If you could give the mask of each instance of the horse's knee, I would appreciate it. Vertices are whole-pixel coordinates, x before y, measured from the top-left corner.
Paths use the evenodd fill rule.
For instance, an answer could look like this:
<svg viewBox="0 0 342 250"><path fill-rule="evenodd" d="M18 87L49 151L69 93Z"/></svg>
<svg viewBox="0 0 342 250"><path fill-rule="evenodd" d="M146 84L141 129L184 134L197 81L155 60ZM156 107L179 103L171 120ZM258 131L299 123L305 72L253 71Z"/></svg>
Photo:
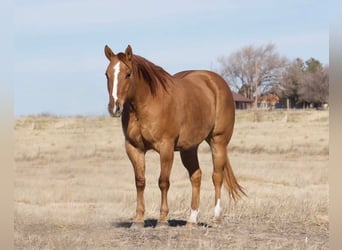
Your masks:
<svg viewBox="0 0 342 250"><path fill-rule="evenodd" d="M135 180L137 189L144 189L146 185L146 181L145 178L136 178Z"/></svg>
<svg viewBox="0 0 342 250"><path fill-rule="evenodd" d="M168 190L170 186L170 184L169 179L163 178L159 178L159 183L158 181L159 187L161 190L166 190L164 189Z"/></svg>
<svg viewBox="0 0 342 250"><path fill-rule="evenodd" d="M190 179L192 183L196 184L200 184L201 182L201 178L202 174L201 169L198 168L191 176Z"/></svg>

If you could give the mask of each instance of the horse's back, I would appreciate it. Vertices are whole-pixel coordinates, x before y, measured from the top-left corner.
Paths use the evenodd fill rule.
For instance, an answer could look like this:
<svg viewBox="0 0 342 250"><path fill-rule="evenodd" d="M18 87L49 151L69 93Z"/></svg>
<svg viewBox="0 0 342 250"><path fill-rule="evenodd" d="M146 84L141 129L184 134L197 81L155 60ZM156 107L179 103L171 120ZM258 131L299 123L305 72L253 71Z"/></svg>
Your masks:
<svg viewBox="0 0 342 250"><path fill-rule="evenodd" d="M222 95L226 96L226 98L233 100L232 98L232 94L228 85L222 77L216 73L212 71L204 70L190 70L186 71L183 71L179 72L174 75L173 76L174 79L182 84L198 85L198 84L202 85L205 83L207 87L212 89L214 90L216 95L222 94Z"/></svg>
<svg viewBox="0 0 342 250"><path fill-rule="evenodd" d="M216 107L216 111L220 114L230 113L235 114L235 109L233 97L231 90L226 82L221 76L214 72L206 70L190 70L186 71L179 72L173 76L177 83L184 87L186 92L188 91L190 92L186 94L192 94L193 89L200 88L206 92L211 92L215 100Z"/></svg>
<svg viewBox="0 0 342 250"><path fill-rule="evenodd" d="M189 71L183 71L174 75L175 84L180 86L184 95L186 96L184 106L190 106L195 105L197 109L205 110L206 120L212 124L212 134L225 134L229 141L233 131L235 116L235 107L233 97L230 88L223 78L215 72L203 70L191 70Z"/></svg>

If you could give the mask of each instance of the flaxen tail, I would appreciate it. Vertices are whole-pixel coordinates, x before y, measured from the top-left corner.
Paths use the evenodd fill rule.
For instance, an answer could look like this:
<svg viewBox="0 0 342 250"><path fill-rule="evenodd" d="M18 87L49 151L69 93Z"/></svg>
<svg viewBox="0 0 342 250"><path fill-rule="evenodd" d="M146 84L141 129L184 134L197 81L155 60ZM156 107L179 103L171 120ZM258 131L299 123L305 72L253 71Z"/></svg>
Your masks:
<svg viewBox="0 0 342 250"><path fill-rule="evenodd" d="M234 201L235 201L241 198L242 194L243 195L247 196L243 188L237 181L230 164L229 160L227 160L227 163L224 168L224 180L225 186L228 190L230 197L232 197Z"/></svg>

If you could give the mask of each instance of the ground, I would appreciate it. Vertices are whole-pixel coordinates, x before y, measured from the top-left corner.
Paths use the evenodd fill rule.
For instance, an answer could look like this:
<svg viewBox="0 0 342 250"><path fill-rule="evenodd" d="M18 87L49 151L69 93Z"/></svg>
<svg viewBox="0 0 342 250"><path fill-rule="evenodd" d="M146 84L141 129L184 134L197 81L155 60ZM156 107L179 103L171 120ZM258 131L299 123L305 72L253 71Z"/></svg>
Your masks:
<svg viewBox="0 0 342 250"><path fill-rule="evenodd" d="M329 234L328 205L329 111L263 111L258 113L258 122L254 122L254 114L250 111L238 111L233 137L228 150L233 169L239 182L245 189L248 196L236 202L229 200L227 192L223 192L223 217L220 225L213 223L214 203L214 192L211 178L212 166L209 146L205 144L200 145L199 156L202 172L202 180L199 225L191 227L183 226L190 213L191 188L187 172L181 165L180 156L176 154L171 176L171 186L169 192L169 226L165 228L154 227L159 214L160 194L158 186L159 166L159 156L153 152L147 153L146 168L147 185L145 191L146 217L144 228L131 228L131 219L135 212L135 188L133 170L125 152L120 120L108 117L80 117L28 116L17 118L15 122L15 174L14 207L15 249L328 249Z"/></svg>

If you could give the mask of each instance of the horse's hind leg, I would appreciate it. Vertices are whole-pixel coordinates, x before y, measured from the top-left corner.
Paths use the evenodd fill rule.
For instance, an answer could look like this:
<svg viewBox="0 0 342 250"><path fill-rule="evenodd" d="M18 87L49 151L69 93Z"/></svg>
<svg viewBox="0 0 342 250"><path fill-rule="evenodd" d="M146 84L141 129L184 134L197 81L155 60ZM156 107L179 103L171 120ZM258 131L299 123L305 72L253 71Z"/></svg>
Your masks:
<svg viewBox="0 0 342 250"><path fill-rule="evenodd" d="M213 169L212 180L214 185L215 191L215 201L214 218L217 220L221 219L220 218L222 209L221 204L221 191L224 178L224 169L228 161L227 154L227 143L225 139L219 136L217 136L212 138L208 141L210 145L212 153L213 163Z"/></svg>
<svg viewBox="0 0 342 250"><path fill-rule="evenodd" d="M200 194L201 176L201 171L199 167L199 165L197 153L197 147L191 150L181 151L180 154L183 165L187 168L191 182L192 188L191 214L188 220L189 223L197 223L197 218L199 211Z"/></svg>

